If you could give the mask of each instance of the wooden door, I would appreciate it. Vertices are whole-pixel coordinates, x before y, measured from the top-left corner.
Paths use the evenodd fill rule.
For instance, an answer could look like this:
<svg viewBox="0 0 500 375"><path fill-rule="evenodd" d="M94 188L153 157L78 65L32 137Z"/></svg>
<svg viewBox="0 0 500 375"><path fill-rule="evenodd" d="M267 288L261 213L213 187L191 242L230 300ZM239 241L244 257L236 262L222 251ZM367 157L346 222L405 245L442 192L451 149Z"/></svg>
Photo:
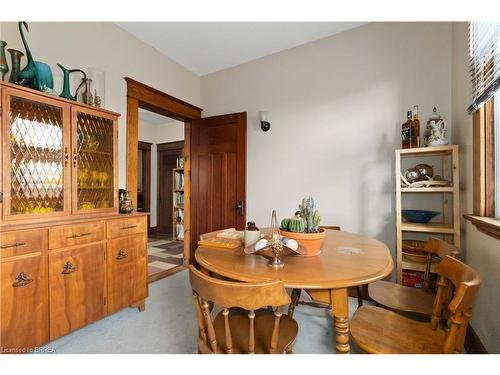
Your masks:
<svg viewBox="0 0 500 375"><path fill-rule="evenodd" d="M183 153L184 141L172 142L160 144L157 145L158 182L157 211L157 232L161 234L172 235L173 231L173 168L177 168L177 159L182 157Z"/></svg>
<svg viewBox="0 0 500 375"><path fill-rule="evenodd" d="M37 253L26 256L5 259L0 263L1 290L0 301L1 305L0 314L1 318L0 353L25 353L26 349L38 347L49 340L49 320L47 278L47 256Z"/></svg>
<svg viewBox="0 0 500 375"><path fill-rule="evenodd" d="M36 217L62 216L70 214L71 206L71 166L69 162L70 136L70 105L57 100L10 88L2 88L2 142L3 160L2 169L7 172L3 174L3 217L9 220L26 219Z"/></svg>
<svg viewBox="0 0 500 375"><path fill-rule="evenodd" d="M104 316L106 312L105 287L105 252L104 243L75 247L58 251L53 251L49 256L49 284L50 318L50 339L52 340L74 330L90 323Z"/></svg>
<svg viewBox="0 0 500 375"><path fill-rule="evenodd" d="M118 163L117 134L118 121L115 115L104 113L88 108L77 106L71 106L72 157L72 212L76 214L83 213L116 212L118 208Z"/></svg>
<svg viewBox="0 0 500 375"><path fill-rule="evenodd" d="M148 238L143 234L108 240L107 251L107 281L108 305L107 310L109 314L146 298L148 294L147 285L147 256L146 243Z"/></svg>
<svg viewBox="0 0 500 375"><path fill-rule="evenodd" d="M245 223L246 195L246 113L237 113L193 120L191 124L191 181L190 185L191 203L190 229L191 237L191 262L195 261L192 252L196 247L200 234L210 232L229 227L244 229Z"/></svg>

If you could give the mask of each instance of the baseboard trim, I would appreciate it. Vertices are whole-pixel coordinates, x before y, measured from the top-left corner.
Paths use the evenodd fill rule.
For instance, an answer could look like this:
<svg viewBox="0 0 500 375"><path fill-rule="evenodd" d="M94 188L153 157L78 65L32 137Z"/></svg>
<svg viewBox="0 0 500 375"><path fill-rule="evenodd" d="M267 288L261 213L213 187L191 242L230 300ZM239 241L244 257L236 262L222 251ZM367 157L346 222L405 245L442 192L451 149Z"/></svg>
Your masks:
<svg viewBox="0 0 500 375"><path fill-rule="evenodd" d="M469 323L467 330L464 344L465 350L466 350L468 354L489 354L481 341L479 337L471 325Z"/></svg>
<svg viewBox="0 0 500 375"><path fill-rule="evenodd" d="M162 271L152 275L148 276L148 283L151 283L159 280L179 272L187 268L182 265L180 265L170 269Z"/></svg>

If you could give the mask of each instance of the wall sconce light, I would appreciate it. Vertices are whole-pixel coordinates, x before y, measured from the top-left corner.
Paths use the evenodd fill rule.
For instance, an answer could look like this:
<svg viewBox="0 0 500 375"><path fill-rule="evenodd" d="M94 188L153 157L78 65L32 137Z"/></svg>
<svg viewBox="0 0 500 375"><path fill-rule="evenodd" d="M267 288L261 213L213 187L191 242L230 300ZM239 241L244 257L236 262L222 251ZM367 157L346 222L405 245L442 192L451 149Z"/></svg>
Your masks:
<svg viewBox="0 0 500 375"><path fill-rule="evenodd" d="M262 131L266 132L270 129L271 125L268 121L267 119L268 117L268 112L266 111L260 111L259 114L261 123L261 127Z"/></svg>

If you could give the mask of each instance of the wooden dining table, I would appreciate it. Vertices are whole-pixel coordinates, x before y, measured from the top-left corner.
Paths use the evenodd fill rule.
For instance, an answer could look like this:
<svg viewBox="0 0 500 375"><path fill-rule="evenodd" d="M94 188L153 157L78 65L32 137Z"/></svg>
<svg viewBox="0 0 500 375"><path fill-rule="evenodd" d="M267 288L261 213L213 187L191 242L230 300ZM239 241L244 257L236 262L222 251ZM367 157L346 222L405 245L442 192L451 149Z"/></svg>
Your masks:
<svg viewBox="0 0 500 375"><path fill-rule="evenodd" d="M316 256L306 256L296 255L283 257L284 267L280 269L271 268L267 265L268 259L256 253L252 254L245 254L242 247L231 249L203 246L199 246L195 253L196 260L202 269L233 280L245 282L261 282L275 280L280 280L284 283L286 288L304 289L314 301L331 305L335 331L335 347L337 353L349 353L350 349L349 340L349 320L348 287L367 284L383 278L390 274L393 268L393 262L388 247L378 240L357 234L343 231L326 230L326 237L320 254Z"/></svg>

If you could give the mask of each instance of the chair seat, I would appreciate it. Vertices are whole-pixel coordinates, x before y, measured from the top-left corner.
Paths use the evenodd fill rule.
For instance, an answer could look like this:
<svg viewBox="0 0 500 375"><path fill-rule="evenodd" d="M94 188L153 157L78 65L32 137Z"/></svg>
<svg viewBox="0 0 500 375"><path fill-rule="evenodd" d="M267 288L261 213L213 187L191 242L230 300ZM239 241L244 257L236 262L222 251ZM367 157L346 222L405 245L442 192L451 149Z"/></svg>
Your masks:
<svg viewBox="0 0 500 375"><path fill-rule="evenodd" d="M364 306L357 309L351 321L351 333L352 337L358 346L363 350L369 353L388 354L434 354L443 353L443 346L445 338L445 332L440 329L432 330L429 323L415 321L400 315L392 311L373 306Z"/></svg>
<svg viewBox="0 0 500 375"><path fill-rule="evenodd" d="M401 312L418 314L428 317L431 315L435 295L430 292L415 288L403 286L396 283L384 281L378 281L368 285L368 293L371 299L379 305L394 311Z"/></svg>
<svg viewBox="0 0 500 375"><path fill-rule="evenodd" d="M254 321L255 333L255 354L266 354L270 353L271 339L275 318L273 314L256 312L256 316ZM231 331L233 354L241 354L248 353L249 317L245 314L235 314L231 311L229 318L229 325ZM298 324L294 319L284 314L280 320L280 334L277 349L277 353L285 353L292 345L298 333ZM224 317L221 311L216 317L213 322L217 343L217 353L226 353L226 346ZM198 340L198 346L201 353L212 353L212 350L204 344L202 340Z"/></svg>

